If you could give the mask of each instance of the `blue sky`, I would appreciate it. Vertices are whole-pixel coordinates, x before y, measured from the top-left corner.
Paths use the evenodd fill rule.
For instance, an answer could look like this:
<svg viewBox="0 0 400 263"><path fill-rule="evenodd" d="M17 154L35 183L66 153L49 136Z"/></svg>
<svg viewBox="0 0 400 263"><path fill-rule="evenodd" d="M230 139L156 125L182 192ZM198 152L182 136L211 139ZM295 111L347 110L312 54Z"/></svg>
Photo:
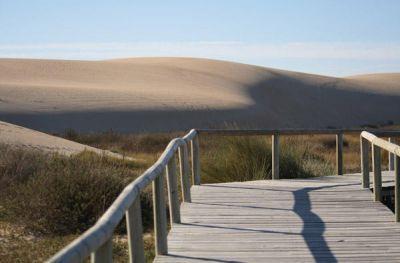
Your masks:
<svg viewBox="0 0 400 263"><path fill-rule="evenodd" d="M253 0L175 1L88 1L38 0L32 1L0 0L0 57L60 58L65 59L104 59L118 57L151 56L189 56L215 58L300 71L338 76L374 72L391 72L400 71L400 0L295 0L257 1Z"/></svg>

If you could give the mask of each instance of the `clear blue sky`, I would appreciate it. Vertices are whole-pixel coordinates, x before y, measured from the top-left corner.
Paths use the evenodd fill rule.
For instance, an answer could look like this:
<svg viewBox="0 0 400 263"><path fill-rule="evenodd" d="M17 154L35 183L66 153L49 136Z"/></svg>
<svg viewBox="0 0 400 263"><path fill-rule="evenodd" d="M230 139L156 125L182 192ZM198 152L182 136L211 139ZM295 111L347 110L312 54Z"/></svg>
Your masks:
<svg viewBox="0 0 400 263"><path fill-rule="evenodd" d="M38 0L32 1L0 0L0 57L17 57L83 59L103 59L115 57L150 56L190 56L216 58L274 67L332 75L346 75L371 72L400 71L400 0L296 0L256 1L246 0L159 1L110 1Z"/></svg>

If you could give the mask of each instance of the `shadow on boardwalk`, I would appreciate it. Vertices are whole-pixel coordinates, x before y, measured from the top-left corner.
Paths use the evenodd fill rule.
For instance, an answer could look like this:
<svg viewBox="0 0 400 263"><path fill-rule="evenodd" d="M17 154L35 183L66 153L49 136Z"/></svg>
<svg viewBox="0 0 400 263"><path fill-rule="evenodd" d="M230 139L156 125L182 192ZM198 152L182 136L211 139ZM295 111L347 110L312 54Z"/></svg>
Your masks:
<svg viewBox="0 0 400 263"><path fill-rule="evenodd" d="M327 187L307 187L293 192L295 202L293 207L293 211L300 217L303 222L303 226L301 234L303 238L314 258L316 262L337 262L337 261L323 236L325 231L325 224L321 218L316 214L312 211L312 207L310 199L309 193L313 191L322 189Z"/></svg>
<svg viewBox="0 0 400 263"><path fill-rule="evenodd" d="M262 209L271 210L269 209L284 211L292 211L302 220L303 224L301 233L297 233L280 231L255 229L238 226L239 227L229 227L195 223L186 225L191 225L209 228L227 229L239 231L266 233L266 234L273 233L277 234L302 236L315 262L338 262L324 237L324 233L326 229L325 223L320 216L312 211L312 203L310 197L310 193L314 191L343 186L349 186L355 184L340 184L338 185L333 185L317 187L305 187L295 191L285 190L281 190L279 191L290 192L293 194L294 204L292 208L271 208L262 204L255 206L247 206L228 204L204 203L206 205L235 207L239 208ZM217 185L209 185L206 187L214 187L243 188L241 187L233 187ZM237 261L221 261L211 258L207 260L218 262L239 262ZM269 191L269 189L264 189L255 187L250 189L252 190ZM194 202L194 203L201 204L203 203Z"/></svg>

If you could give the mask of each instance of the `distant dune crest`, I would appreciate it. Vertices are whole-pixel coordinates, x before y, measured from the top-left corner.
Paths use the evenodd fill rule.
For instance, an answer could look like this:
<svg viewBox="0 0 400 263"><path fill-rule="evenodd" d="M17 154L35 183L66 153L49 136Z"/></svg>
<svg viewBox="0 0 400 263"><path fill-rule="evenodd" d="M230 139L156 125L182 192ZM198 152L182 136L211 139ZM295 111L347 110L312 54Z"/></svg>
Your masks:
<svg viewBox="0 0 400 263"><path fill-rule="evenodd" d="M61 131L71 128L81 131L102 131L111 129L122 132L167 131L187 129L193 127L220 127L224 125L234 125L238 127L265 128L292 127L323 127L332 126L339 127L390 122L400 123L400 73L376 74L337 78L287 71L216 60L185 58L133 58L102 61L31 60L27 59L0 59L0 116L2 120L44 131Z"/></svg>

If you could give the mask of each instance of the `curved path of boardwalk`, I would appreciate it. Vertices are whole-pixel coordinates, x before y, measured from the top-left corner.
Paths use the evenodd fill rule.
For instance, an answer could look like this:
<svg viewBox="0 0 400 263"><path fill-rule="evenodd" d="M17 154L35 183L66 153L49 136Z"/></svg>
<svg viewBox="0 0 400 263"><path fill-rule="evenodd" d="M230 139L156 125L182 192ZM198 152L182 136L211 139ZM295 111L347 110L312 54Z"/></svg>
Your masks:
<svg viewBox="0 0 400 263"><path fill-rule="evenodd" d="M368 189L362 189L360 183L361 174L356 175L334 176L306 179L243 182L239 183L207 184L192 187L192 203L183 203L181 210L182 224L174 224L168 236L168 256L156 256L155 262L330 262L365 262L369 261L390 262L400 262L400 224L394 222L393 213L380 202L374 202L372 192ZM393 184L390 175L386 172L383 176L383 186Z"/></svg>

